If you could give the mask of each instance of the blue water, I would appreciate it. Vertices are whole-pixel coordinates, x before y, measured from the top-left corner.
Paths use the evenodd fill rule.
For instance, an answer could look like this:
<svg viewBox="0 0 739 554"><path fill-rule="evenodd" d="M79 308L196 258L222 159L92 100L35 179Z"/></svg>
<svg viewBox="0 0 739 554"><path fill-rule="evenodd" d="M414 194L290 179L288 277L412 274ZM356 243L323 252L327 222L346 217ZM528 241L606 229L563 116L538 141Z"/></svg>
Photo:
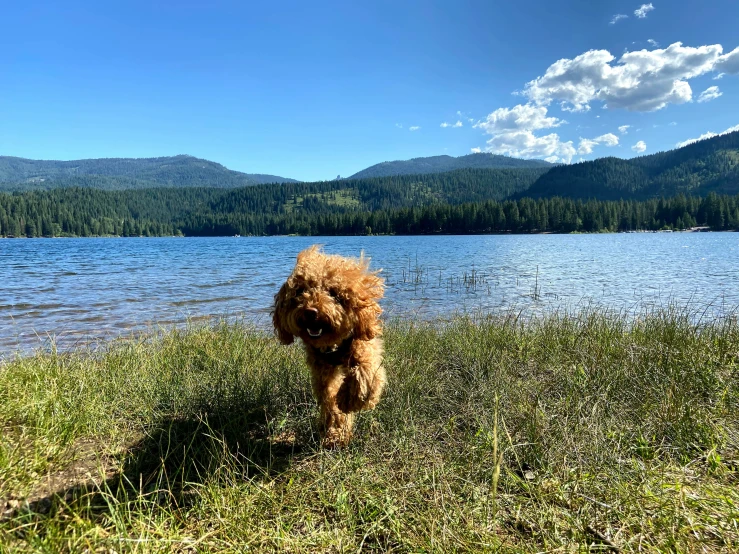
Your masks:
<svg viewBox="0 0 739 554"><path fill-rule="evenodd" d="M272 296L290 272L297 253L311 244L322 243L329 252L356 256L363 248L371 258L373 267L382 268L388 284L383 306L386 314L433 318L459 311L495 312L514 308L532 312L573 308L592 303L623 311L675 302L706 309L706 317L716 317L739 305L739 233L640 233L636 234L396 237L347 237L30 239L0 240L0 355L48 345L51 337L62 347L160 326L166 326L215 315L242 317L268 328Z"/></svg>

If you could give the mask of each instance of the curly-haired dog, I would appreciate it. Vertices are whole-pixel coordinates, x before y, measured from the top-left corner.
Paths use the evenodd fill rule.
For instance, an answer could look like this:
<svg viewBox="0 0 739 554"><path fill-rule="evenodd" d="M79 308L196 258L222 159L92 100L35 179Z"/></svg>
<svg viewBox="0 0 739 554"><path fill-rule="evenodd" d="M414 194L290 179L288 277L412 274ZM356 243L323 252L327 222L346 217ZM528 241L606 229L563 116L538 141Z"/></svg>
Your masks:
<svg viewBox="0 0 739 554"><path fill-rule="evenodd" d="M320 407L324 446L330 448L345 446L351 440L354 412L375 408L387 379L382 363L383 348L379 300L384 294L383 280L376 274L380 271L369 271L369 260L362 255L359 259L351 259L335 255L326 255L317 245L298 253L295 269L275 296L273 322L278 339L284 344L291 344L296 336L301 338L305 346L307 362L311 369L313 390Z"/></svg>

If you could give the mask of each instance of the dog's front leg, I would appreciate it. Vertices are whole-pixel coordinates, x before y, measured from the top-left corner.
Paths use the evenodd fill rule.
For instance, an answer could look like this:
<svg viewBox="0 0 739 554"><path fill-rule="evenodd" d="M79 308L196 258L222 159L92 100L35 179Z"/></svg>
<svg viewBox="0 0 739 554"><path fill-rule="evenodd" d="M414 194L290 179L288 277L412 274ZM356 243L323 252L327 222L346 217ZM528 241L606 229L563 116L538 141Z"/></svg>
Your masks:
<svg viewBox="0 0 739 554"><path fill-rule="evenodd" d="M346 446L351 439L354 415L343 411L340 407L338 398L345 379L345 374L340 368L328 365L322 365L312 371L313 389L319 404L323 437L322 443L325 448L336 448Z"/></svg>
<svg viewBox="0 0 739 554"><path fill-rule="evenodd" d="M370 341L355 341L351 359L351 366L339 393L339 408L345 412L354 412L373 409L378 403L386 382L386 377L382 361L383 346L381 339L374 339Z"/></svg>

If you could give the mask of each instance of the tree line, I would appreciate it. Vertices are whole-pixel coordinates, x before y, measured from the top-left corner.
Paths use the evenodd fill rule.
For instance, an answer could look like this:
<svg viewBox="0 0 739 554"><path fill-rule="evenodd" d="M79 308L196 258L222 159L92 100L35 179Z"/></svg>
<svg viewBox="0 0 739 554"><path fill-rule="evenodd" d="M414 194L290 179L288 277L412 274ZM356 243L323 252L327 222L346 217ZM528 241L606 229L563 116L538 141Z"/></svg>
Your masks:
<svg viewBox="0 0 739 554"><path fill-rule="evenodd" d="M104 191L76 188L0 195L0 237L107 236L206 236L294 234L311 235L518 233L549 232L561 233L680 229L703 226L716 230L739 230L739 196L710 194L704 198L680 195L670 198L643 200L578 200L559 197L534 199L526 198L504 200L488 199L454 204L437 199L428 186L408 187L407 198L418 200L418 205L404 205L379 193L375 200L356 189L354 202L339 203L334 190L307 189L305 184L283 185L282 197L246 194L259 187L229 191L213 189L158 189L138 191ZM367 204L382 206L376 209L367 209Z"/></svg>

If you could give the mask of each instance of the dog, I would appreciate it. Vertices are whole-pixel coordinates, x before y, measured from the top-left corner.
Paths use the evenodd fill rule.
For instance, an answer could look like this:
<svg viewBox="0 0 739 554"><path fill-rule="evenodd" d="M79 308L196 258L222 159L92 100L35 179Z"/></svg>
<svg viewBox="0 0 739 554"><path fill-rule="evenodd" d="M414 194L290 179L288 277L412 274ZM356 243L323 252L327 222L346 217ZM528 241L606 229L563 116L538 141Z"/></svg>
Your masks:
<svg viewBox="0 0 739 554"><path fill-rule="evenodd" d="M362 254L358 260L324 253L319 246L315 245L298 254L295 267L276 295L272 315L276 335L281 344L290 345L298 336L305 346L307 363L311 371L313 392L319 404L322 439L324 448L344 448L351 440L355 412L373 409L378 403L386 382L383 358L382 324L379 318L382 310L378 302L384 295L384 280L377 275L381 270L369 271L369 260Z"/></svg>

